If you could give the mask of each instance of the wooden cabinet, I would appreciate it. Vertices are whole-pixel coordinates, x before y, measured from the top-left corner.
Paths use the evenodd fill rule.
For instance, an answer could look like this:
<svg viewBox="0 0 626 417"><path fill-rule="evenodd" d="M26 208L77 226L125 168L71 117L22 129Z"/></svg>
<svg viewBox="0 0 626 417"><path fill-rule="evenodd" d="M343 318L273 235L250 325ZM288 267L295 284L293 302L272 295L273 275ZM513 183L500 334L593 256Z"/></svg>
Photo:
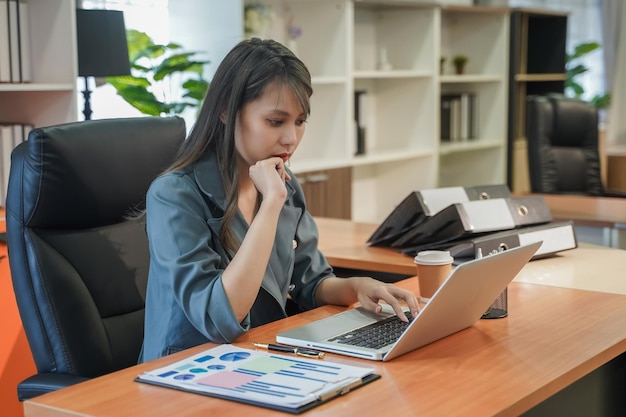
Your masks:
<svg viewBox="0 0 626 417"><path fill-rule="evenodd" d="M0 122L20 123L33 125L37 127L77 120L76 88L77 68L77 48L75 30L75 13L76 5L74 0L28 0L28 31L30 40L31 82L25 83L0 83Z"/></svg>
<svg viewBox="0 0 626 417"><path fill-rule="evenodd" d="M542 9L512 9L511 16L509 94L508 161L507 183L514 192L522 193L530 190L528 175L528 166L526 150L525 122L526 99L528 95L542 95L553 92L564 92L566 76L565 68L566 58L567 13L543 11Z"/></svg>
<svg viewBox="0 0 626 417"><path fill-rule="evenodd" d="M452 6L420 2L369 0L264 0L274 12L274 25L263 35L290 45L286 29L289 22L302 28L302 36L295 40L298 54L311 71L313 84L312 111L304 138L292 161L292 169L297 174L351 168L351 193L340 196L351 199L350 218L355 221L380 222L412 191L443 186L503 183L506 179L509 9L473 6ZM440 139L440 97L442 92L474 93L478 102L478 135L471 140L443 144ZM365 152L358 152L355 116L355 94L365 92L365 105L361 112L365 135ZM450 63L454 54L465 54L470 58L464 75L452 74ZM440 75L440 56L448 56L446 71ZM336 204L337 195L323 201ZM307 196L310 205L316 204Z"/></svg>
<svg viewBox="0 0 626 417"><path fill-rule="evenodd" d="M626 191L626 151L612 153L607 156L607 173L606 188L610 190Z"/></svg>
<svg viewBox="0 0 626 417"><path fill-rule="evenodd" d="M297 177L304 191L308 209L313 216L346 219L351 219L352 211L352 200L351 196L352 178L350 167L316 171L297 174Z"/></svg>

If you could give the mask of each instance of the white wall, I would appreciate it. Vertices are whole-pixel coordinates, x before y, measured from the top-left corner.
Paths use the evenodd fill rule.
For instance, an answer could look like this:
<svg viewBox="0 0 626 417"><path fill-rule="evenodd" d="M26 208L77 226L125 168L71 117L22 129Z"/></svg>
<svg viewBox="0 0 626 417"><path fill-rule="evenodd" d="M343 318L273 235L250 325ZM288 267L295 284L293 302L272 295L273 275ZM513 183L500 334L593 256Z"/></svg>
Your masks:
<svg viewBox="0 0 626 417"><path fill-rule="evenodd" d="M211 79L220 61L231 48L238 42L243 39L243 0L169 0L170 18L170 38L185 45L186 49L201 51L206 51L207 57L211 62L208 67L206 77Z"/></svg>
<svg viewBox="0 0 626 417"><path fill-rule="evenodd" d="M204 52L202 58L208 59L210 63L206 68L205 77L211 80L219 64L228 51L238 42L243 39L243 0L169 0L170 38L185 46L185 49ZM195 111L190 111L182 115L185 119L188 131L195 120Z"/></svg>

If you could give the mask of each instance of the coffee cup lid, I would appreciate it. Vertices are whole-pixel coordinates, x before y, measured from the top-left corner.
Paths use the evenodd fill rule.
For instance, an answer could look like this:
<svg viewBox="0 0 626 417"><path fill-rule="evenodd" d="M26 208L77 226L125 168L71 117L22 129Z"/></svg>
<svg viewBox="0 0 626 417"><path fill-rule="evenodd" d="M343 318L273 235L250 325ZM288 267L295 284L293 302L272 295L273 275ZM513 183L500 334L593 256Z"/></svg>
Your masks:
<svg viewBox="0 0 626 417"><path fill-rule="evenodd" d="M452 263L454 260L449 251L427 250L429 251L420 251L414 259L414 263L424 265L444 265Z"/></svg>

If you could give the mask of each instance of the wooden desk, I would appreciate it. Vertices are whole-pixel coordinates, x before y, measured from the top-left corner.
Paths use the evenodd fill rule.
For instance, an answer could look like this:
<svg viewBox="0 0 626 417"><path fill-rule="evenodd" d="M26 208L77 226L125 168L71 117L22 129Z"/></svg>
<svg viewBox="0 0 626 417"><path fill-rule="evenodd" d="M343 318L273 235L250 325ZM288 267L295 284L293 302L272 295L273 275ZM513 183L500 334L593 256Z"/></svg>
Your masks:
<svg viewBox="0 0 626 417"><path fill-rule="evenodd" d="M341 268L391 273L413 276L416 274L416 267L411 257L385 247L371 247L367 245L367 240L375 230L378 225L367 223L360 223L339 219L316 217L315 220L317 224L319 233L319 247L331 265L336 268Z"/></svg>
<svg viewBox="0 0 626 417"><path fill-rule="evenodd" d="M346 361L375 366L382 379L308 412L307 416L378 416L388 414L395 416L508 416L519 415L620 354L626 350L626 296L520 283L512 283L509 289L509 317L501 320L482 320L472 327L384 364L377 362L328 355L328 361ZM140 365L24 402L26 417L82 416L155 417L213 415L239 417L243 415L267 416L284 414L251 406L133 382L133 378L141 372L173 362L210 346L206 345ZM340 311L339 307L327 306L254 329L240 339L236 345L250 348L253 341L272 341L276 333ZM400 283L407 288L415 288L415 277ZM588 306L594 306L592 315Z"/></svg>
<svg viewBox="0 0 626 417"><path fill-rule="evenodd" d="M626 198L595 197L585 196L561 195L542 194L553 216L557 220L572 220L577 224L597 227L626 228Z"/></svg>
<svg viewBox="0 0 626 417"><path fill-rule="evenodd" d="M606 179L607 189L626 191L626 146L622 145L613 145L606 148L606 172L607 170Z"/></svg>
<svg viewBox="0 0 626 417"><path fill-rule="evenodd" d="M555 220L573 220L579 241L594 243L617 248L626 249L626 198L619 198L561 195L542 194Z"/></svg>
<svg viewBox="0 0 626 417"><path fill-rule="evenodd" d="M515 281L579 289L608 292L626 295L626 280L622 279L623 273L626 269L626 251L600 246L583 244L576 249L560 252L551 258L532 261L516 277ZM376 228L376 224L350 222L346 220L323 218L315 218L319 231L319 247L333 267L411 275L415 275L415 266L411 257L386 247L367 247L366 240ZM604 271L599 278L598 270Z"/></svg>

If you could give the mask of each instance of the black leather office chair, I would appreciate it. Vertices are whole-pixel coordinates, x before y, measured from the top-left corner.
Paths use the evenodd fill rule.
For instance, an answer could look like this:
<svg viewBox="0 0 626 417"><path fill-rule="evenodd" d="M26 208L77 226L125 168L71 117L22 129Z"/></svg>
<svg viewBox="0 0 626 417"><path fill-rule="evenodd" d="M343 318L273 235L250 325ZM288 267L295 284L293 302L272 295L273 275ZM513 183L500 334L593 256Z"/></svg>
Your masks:
<svg viewBox="0 0 626 417"><path fill-rule="evenodd" d="M626 193L606 190L602 184L598 136L598 112L595 107L584 101L555 93L544 96L531 95L527 97L526 133L528 145L528 162L531 191L537 193L564 194L574 194L600 196L626 197Z"/></svg>
<svg viewBox="0 0 626 417"><path fill-rule="evenodd" d="M136 364L142 343L145 292L149 259L145 228L142 222L128 219L132 211L143 208L147 187L155 177L172 162L185 136L185 126L182 118L140 117L136 118L87 121L35 129L13 152L6 207L8 250L13 287L24 328L38 373L18 384L18 399L23 400Z"/></svg>

